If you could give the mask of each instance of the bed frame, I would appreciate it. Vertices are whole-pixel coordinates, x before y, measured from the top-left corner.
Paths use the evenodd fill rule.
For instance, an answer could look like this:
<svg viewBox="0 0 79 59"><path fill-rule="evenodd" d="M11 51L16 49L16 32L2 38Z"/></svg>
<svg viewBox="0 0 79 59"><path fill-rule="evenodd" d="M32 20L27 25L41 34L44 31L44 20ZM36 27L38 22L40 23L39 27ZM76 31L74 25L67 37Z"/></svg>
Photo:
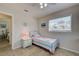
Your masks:
<svg viewBox="0 0 79 59"><path fill-rule="evenodd" d="M33 39L33 44L34 44L46 49L47 50L51 53L54 54L56 49L58 46L58 41L56 40L52 43L50 45L50 41L48 45L47 43L47 45L42 42L42 45L41 43L34 40Z"/></svg>

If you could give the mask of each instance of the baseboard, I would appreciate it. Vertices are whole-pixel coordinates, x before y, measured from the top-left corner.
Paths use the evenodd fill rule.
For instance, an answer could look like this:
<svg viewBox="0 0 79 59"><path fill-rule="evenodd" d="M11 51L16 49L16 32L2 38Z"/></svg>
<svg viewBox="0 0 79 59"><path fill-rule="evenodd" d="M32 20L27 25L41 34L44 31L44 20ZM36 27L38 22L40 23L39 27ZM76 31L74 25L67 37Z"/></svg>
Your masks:
<svg viewBox="0 0 79 59"><path fill-rule="evenodd" d="M63 47L59 47L59 48L67 50L75 53L79 54L79 51L74 50Z"/></svg>
<svg viewBox="0 0 79 59"><path fill-rule="evenodd" d="M21 48L21 46L16 46L18 47L12 47L12 50L19 48Z"/></svg>

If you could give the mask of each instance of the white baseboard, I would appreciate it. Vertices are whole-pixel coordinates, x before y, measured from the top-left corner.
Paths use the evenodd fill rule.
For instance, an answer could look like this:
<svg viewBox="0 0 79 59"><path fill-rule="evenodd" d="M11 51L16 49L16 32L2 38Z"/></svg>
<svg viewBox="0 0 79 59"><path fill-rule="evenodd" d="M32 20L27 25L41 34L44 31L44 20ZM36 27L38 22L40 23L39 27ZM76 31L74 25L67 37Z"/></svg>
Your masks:
<svg viewBox="0 0 79 59"><path fill-rule="evenodd" d="M67 50L72 52L77 53L79 54L79 51L74 50L63 47L59 47L59 48Z"/></svg>

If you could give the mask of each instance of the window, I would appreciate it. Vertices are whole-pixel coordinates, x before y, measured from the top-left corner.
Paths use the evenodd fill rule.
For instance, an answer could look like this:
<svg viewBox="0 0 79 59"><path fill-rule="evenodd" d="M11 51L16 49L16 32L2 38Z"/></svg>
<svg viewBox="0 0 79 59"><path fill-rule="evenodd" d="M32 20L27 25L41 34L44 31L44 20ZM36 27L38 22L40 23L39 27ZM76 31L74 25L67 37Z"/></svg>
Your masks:
<svg viewBox="0 0 79 59"><path fill-rule="evenodd" d="M50 20L49 21L49 31L64 32L71 31L71 16L68 16L64 17L58 18Z"/></svg>

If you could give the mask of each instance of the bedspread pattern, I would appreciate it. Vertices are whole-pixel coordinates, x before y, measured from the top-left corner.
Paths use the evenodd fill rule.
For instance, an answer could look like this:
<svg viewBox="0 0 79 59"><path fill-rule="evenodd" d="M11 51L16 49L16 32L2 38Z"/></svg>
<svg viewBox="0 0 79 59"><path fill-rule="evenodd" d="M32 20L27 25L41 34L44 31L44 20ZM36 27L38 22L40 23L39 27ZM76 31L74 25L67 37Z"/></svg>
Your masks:
<svg viewBox="0 0 79 59"><path fill-rule="evenodd" d="M33 37L32 40L33 38L33 43L37 44L38 45L48 49L50 51L54 50L52 51L54 51L57 45L57 43L56 39L47 38L43 37Z"/></svg>

